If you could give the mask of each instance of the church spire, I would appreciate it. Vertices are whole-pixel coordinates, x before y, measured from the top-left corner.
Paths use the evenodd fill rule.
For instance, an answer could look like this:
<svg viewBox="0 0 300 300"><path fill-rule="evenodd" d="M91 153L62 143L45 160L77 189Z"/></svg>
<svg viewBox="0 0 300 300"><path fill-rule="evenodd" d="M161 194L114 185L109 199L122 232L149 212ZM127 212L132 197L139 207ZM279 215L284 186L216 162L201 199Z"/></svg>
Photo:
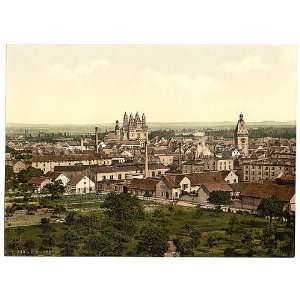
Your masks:
<svg viewBox="0 0 300 300"><path fill-rule="evenodd" d="M123 127L126 128L128 127L128 117L127 112L125 112L123 118Z"/></svg>

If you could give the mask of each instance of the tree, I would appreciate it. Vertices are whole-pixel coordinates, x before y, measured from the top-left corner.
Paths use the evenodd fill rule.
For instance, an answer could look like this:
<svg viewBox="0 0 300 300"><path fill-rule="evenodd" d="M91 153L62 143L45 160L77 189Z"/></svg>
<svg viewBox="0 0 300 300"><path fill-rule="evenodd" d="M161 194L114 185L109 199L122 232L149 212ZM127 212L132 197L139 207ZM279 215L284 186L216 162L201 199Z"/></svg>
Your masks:
<svg viewBox="0 0 300 300"><path fill-rule="evenodd" d="M104 214L108 216L113 225L120 230L124 230L126 234L131 234L135 232L136 228L137 221L143 219L144 215L143 207L140 200L136 197L129 194L123 193L120 194L110 193L105 199L101 206L101 207L105 209Z"/></svg>
<svg viewBox="0 0 300 300"><path fill-rule="evenodd" d="M214 246L217 244L217 240L215 236L212 235L208 237L207 242L208 246L210 249L210 251L213 247Z"/></svg>
<svg viewBox="0 0 300 300"><path fill-rule="evenodd" d="M251 247L251 246L253 242L253 237L252 232L246 231L245 231L242 236L242 243L249 247Z"/></svg>
<svg viewBox="0 0 300 300"><path fill-rule="evenodd" d="M237 232L239 228L238 223L239 225L239 221L237 216L235 215L233 215L229 220L228 224L230 225L226 228L226 231L230 236Z"/></svg>
<svg viewBox="0 0 300 300"><path fill-rule="evenodd" d="M166 251L168 247L168 233L163 227L155 225L148 225L144 227L143 227L140 234L139 239L139 241L137 247L137 255L140 256L163 256Z"/></svg>
<svg viewBox="0 0 300 300"><path fill-rule="evenodd" d="M31 166L24 170L21 170L18 174L18 178L20 182L25 183L27 183L31 177L36 177L41 176L43 175L43 171L40 169L35 168Z"/></svg>
<svg viewBox="0 0 300 300"><path fill-rule="evenodd" d="M61 251L61 255L64 256L74 256L76 248L77 248L79 239L79 235L72 231L67 231L64 235L64 242L63 247Z"/></svg>
<svg viewBox="0 0 300 300"><path fill-rule="evenodd" d="M73 225L75 223L76 219L76 213L72 211L68 213L65 219L65 223L68 225Z"/></svg>
<svg viewBox="0 0 300 300"><path fill-rule="evenodd" d="M30 239L31 240L26 240L24 243L25 256L26 255L31 256L32 254L32 250L33 250L35 245L34 241Z"/></svg>
<svg viewBox="0 0 300 300"><path fill-rule="evenodd" d="M42 239L41 244L40 250L43 252L46 251L48 252L51 251L52 247L55 245L54 238L52 234L48 234L47 236Z"/></svg>
<svg viewBox="0 0 300 300"><path fill-rule="evenodd" d="M41 218L41 219L40 223L43 224L49 224L50 221L49 218Z"/></svg>
<svg viewBox="0 0 300 300"><path fill-rule="evenodd" d="M174 245L176 246L177 252L178 252L180 256L194 256L194 249L192 240L189 238L177 237L179 238L174 239Z"/></svg>
<svg viewBox="0 0 300 300"><path fill-rule="evenodd" d="M84 246L83 255L88 256L122 256L126 248L126 244L129 240L129 238L113 227L108 227L99 234L95 236L90 237Z"/></svg>
<svg viewBox="0 0 300 300"><path fill-rule="evenodd" d="M54 215L58 215L60 218L60 215L66 212L66 208L62 205L56 205L54 208L53 213Z"/></svg>
<svg viewBox="0 0 300 300"><path fill-rule="evenodd" d="M210 193L209 198L209 202L216 205L229 205L231 202L231 197L229 192L221 191L214 191Z"/></svg>
<svg viewBox="0 0 300 300"><path fill-rule="evenodd" d="M235 248L229 247L225 249L224 252L224 256L227 257L237 257L241 255L234 249Z"/></svg>
<svg viewBox="0 0 300 300"><path fill-rule="evenodd" d="M258 212L265 216L269 216L271 221L273 217L282 217L284 213L284 202L279 199L275 196L272 196L272 197L265 199L262 200L258 207Z"/></svg>
<svg viewBox="0 0 300 300"><path fill-rule="evenodd" d="M13 239L7 240L5 242L5 255L15 255L17 251L21 249L21 245L19 240L15 237L11 238Z"/></svg>
<svg viewBox="0 0 300 300"><path fill-rule="evenodd" d="M273 252L277 245L276 235L276 231L274 227L271 225L265 229L263 230L261 239L262 247L266 249L267 249L269 255L272 256Z"/></svg>
<svg viewBox="0 0 300 300"><path fill-rule="evenodd" d="M51 194L51 199L57 199L61 197L65 191L65 188L61 180L58 180L53 183L49 184L48 184L44 187L43 191L45 191L47 193Z"/></svg>
<svg viewBox="0 0 300 300"><path fill-rule="evenodd" d="M192 229L189 234L191 239L191 245L193 249L197 248L200 242L201 238L202 235L200 231L196 229Z"/></svg>

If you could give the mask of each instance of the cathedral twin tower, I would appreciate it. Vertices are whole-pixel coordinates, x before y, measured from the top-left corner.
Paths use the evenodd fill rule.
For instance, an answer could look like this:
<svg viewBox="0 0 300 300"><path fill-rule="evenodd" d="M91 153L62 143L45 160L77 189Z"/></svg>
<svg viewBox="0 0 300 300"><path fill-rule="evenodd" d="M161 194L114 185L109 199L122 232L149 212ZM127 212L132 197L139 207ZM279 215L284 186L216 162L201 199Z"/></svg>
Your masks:
<svg viewBox="0 0 300 300"><path fill-rule="evenodd" d="M146 123L146 118L143 112L141 119L138 113L135 114L135 118L131 113L128 118L126 111L123 117L123 123L121 127L117 119L115 129L115 130L108 135L106 139L108 141L136 141L143 142L147 141L148 137L148 127ZM242 113L241 113L238 121L236 127L234 136L235 140L235 146L243 156L249 156L249 145L248 138L249 140L248 131Z"/></svg>
<svg viewBox="0 0 300 300"><path fill-rule="evenodd" d="M147 140L148 131L148 127L147 127L145 114L143 113L141 119L138 113L136 113L134 119L132 114L130 114L129 119L127 114L125 111L123 118L123 123L121 128L117 119L115 127L115 133L119 138L120 140L139 141L143 141Z"/></svg>

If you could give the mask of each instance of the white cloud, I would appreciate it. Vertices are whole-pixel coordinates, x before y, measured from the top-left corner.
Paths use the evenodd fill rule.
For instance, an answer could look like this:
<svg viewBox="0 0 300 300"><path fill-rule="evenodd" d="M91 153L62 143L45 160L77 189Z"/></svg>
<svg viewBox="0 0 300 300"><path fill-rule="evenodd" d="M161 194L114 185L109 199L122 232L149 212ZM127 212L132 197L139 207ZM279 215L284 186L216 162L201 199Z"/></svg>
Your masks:
<svg viewBox="0 0 300 300"><path fill-rule="evenodd" d="M267 71L271 69L270 65L267 64L263 62L261 57L259 56L248 56L243 59L239 61L235 61L227 62L223 63L217 67L218 71L222 71L235 74L239 74L243 73L259 71Z"/></svg>
<svg viewBox="0 0 300 300"><path fill-rule="evenodd" d="M63 79L72 80L77 80L82 79L95 74L95 73L99 71L106 72L110 70L111 66L109 62L105 60L95 60L88 64L81 64L74 66L68 66L64 64L55 64L51 66L49 70L51 75L57 76Z"/></svg>
<svg viewBox="0 0 300 300"><path fill-rule="evenodd" d="M208 76L200 74L196 76L189 76L185 74L181 73L172 73L168 74L160 72L154 69L143 69L138 75L138 81L130 88L135 89L147 90L153 94L161 94L171 96L177 96L179 95L193 97L193 96L197 97L203 95L214 93L221 88L221 84L214 79Z"/></svg>

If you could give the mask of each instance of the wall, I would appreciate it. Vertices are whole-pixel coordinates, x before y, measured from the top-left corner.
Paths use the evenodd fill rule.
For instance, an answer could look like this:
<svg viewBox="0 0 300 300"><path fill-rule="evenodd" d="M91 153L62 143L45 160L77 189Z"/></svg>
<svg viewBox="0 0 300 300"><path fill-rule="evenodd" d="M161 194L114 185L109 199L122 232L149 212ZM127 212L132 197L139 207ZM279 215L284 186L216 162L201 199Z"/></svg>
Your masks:
<svg viewBox="0 0 300 300"><path fill-rule="evenodd" d="M76 194L90 193L95 192L95 183L92 181L86 176L84 176L76 185ZM86 188L86 190L83 189Z"/></svg>

